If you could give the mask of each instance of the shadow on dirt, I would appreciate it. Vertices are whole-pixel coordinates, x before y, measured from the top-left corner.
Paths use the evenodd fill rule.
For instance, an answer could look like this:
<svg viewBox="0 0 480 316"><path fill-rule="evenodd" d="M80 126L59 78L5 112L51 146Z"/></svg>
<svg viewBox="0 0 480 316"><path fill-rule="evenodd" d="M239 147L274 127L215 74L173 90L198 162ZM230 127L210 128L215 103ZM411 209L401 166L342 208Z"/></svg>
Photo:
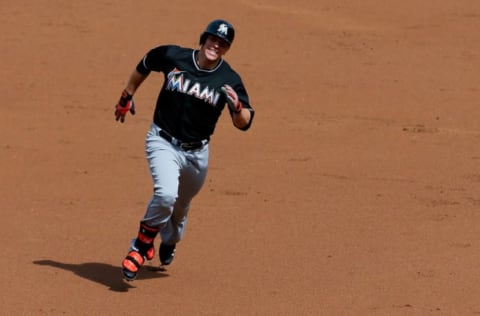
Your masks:
<svg viewBox="0 0 480 316"><path fill-rule="evenodd" d="M58 262L51 260L38 260L32 262L37 265L49 266L73 272L75 274L81 277L101 284L109 287L109 290L117 292L125 292L132 288L136 288L132 284L127 282L122 279L120 267L102 263L89 263L71 264ZM150 269L144 267L140 272L135 282L142 279L163 278L169 275L160 269Z"/></svg>

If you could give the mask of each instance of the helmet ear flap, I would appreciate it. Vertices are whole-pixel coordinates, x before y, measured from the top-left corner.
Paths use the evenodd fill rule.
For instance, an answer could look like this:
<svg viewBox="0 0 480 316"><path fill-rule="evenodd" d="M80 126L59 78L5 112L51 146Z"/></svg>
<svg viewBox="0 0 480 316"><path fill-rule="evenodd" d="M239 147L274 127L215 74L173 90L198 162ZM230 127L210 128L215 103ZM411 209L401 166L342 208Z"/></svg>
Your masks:
<svg viewBox="0 0 480 316"><path fill-rule="evenodd" d="M200 39L199 44L202 45L205 43L208 36L209 35L205 32L201 35Z"/></svg>

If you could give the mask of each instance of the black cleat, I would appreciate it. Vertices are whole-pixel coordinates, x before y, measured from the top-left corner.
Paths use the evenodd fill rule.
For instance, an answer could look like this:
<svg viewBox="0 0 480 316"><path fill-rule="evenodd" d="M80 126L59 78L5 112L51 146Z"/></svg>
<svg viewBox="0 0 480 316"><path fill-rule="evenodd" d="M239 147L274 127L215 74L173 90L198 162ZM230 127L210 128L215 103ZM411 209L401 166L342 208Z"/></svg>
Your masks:
<svg viewBox="0 0 480 316"><path fill-rule="evenodd" d="M175 253L176 244L170 245L166 245L168 244L161 243L159 250L159 255L160 261L162 265L169 265L173 261Z"/></svg>

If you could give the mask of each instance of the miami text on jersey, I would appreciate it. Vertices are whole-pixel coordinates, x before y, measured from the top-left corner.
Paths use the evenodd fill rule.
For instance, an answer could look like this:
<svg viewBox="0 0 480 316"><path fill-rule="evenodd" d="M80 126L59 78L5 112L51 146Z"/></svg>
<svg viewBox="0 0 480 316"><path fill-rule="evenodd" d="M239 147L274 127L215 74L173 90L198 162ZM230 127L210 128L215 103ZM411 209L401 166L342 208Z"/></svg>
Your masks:
<svg viewBox="0 0 480 316"><path fill-rule="evenodd" d="M182 71L176 68L174 68L167 76L168 83L167 81L166 89L172 91L176 91L193 96L206 102L214 106L217 104L220 94L213 89L209 89L208 85L202 88L200 82L193 82L189 79L185 79L184 76L185 71Z"/></svg>

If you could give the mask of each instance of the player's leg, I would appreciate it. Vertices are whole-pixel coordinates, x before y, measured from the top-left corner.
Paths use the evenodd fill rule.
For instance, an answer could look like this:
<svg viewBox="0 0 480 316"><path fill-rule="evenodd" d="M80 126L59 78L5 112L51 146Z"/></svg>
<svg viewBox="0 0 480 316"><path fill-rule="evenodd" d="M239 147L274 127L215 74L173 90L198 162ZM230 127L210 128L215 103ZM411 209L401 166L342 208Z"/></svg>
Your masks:
<svg viewBox="0 0 480 316"><path fill-rule="evenodd" d="M175 251L176 245L183 237L187 223L187 217L191 202L195 195L199 193L204 183L207 174L209 150L208 146L199 151L185 152L185 159L180 173L178 196L174 206L172 215L166 225L161 227L160 234L162 241L159 253L161 263L167 265L172 262Z"/></svg>
<svg viewBox="0 0 480 316"><path fill-rule="evenodd" d="M146 154L153 182L153 194L148 206L142 222L148 224L149 226L161 228L166 225L172 214L174 205L178 196L179 184L179 179L182 166L184 163L184 158L182 154L167 141L158 135L158 129L153 125L146 138Z"/></svg>
<svg viewBox="0 0 480 316"><path fill-rule="evenodd" d="M176 152L169 143L157 135L152 128L148 134L146 140L146 153L153 181L154 191L153 195L148 205L145 215L140 224L140 231L143 227L147 227L155 232L153 238L142 241L142 237L140 233L130 247L129 252L122 265L125 278L130 281L135 278L138 271L146 259L152 260L154 253L153 240L161 227L165 226L172 214L174 205L178 194L178 187L181 161L179 161L180 156Z"/></svg>

